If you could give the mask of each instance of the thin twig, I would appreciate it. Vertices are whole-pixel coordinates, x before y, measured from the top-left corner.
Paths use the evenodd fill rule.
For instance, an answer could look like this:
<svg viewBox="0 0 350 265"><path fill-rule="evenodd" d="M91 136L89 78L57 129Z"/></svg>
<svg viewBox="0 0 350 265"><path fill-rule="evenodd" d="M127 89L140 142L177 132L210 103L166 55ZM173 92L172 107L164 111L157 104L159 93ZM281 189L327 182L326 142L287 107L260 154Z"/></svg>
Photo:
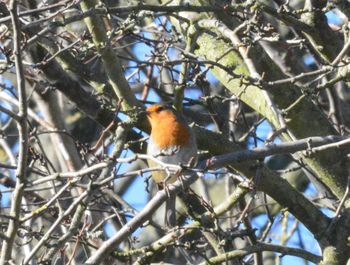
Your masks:
<svg viewBox="0 0 350 265"><path fill-rule="evenodd" d="M88 191L85 191L77 198L63 214L58 217L56 221L52 224L45 234L39 241L35 246L29 255L25 257L23 264L23 265L27 265L33 257L41 247L49 238L50 236L66 217L70 215L86 196L88 196Z"/></svg>

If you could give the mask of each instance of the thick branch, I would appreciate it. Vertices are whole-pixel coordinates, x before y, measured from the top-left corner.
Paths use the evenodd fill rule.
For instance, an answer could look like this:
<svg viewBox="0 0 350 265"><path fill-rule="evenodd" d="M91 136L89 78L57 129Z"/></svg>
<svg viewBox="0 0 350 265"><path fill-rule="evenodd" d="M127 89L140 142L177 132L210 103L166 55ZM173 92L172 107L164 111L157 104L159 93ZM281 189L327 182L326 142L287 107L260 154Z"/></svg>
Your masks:
<svg viewBox="0 0 350 265"><path fill-rule="evenodd" d="M110 44L110 40L107 38L107 34L106 30L104 26L104 22L100 17L92 16L84 20L93 38L93 41L97 49L101 56L104 66L106 72L110 82L113 88L115 93L119 100L123 99L123 109L126 110L139 105L139 104L130 87L124 75L122 67L120 61L117 57L112 48ZM86 0L81 2L81 7L84 12L96 6L97 2L93 0Z"/></svg>
<svg viewBox="0 0 350 265"><path fill-rule="evenodd" d="M268 156L282 154L291 154L300 151L305 150L308 155L314 154L317 152L326 150L332 148L339 148L348 146L350 144L350 140L348 137L336 136L327 136L323 137L311 137L306 139L302 139L290 142L287 142L279 144L273 144L262 147L249 150L238 151L233 153L225 154L215 157L211 160L214 165L215 163L215 168L219 168L227 165L230 163L239 163L243 161L252 160L256 160L264 158Z"/></svg>

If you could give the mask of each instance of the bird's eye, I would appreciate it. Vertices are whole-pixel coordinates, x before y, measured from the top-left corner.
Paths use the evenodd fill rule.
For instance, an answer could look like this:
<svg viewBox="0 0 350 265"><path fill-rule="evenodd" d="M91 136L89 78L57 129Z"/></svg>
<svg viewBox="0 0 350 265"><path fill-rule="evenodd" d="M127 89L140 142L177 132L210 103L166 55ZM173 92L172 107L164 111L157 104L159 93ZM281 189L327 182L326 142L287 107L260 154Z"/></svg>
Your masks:
<svg viewBox="0 0 350 265"><path fill-rule="evenodd" d="M164 106L159 106L156 110L157 113L162 111L163 109L164 111Z"/></svg>

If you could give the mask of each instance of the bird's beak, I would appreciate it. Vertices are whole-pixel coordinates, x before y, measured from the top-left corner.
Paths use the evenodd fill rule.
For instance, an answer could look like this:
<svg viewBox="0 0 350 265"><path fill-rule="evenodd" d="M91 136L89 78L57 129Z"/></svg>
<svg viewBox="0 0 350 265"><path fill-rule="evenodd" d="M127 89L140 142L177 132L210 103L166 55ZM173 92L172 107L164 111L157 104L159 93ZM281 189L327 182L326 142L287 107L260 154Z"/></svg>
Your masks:
<svg viewBox="0 0 350 265"><path fill-rule="evenodd" d="M145 110L144 113L146 115L147 119L150 119L151 117L151 112Z"/></svg>

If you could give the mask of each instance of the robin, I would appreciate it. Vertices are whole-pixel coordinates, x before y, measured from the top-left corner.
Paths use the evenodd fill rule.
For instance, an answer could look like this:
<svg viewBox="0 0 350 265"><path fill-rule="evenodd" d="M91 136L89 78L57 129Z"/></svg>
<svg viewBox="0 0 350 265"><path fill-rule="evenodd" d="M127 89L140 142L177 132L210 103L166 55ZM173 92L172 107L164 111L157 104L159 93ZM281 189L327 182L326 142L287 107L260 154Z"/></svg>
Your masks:
<svg viewBox="0 0 350 265"><path fill-rule="evenodd" d="M164 163L178 165L194 165L197 160L197 146L195 137L193 132L186 122L182 115L170 106L155 104L146 109L147 116L151 126L151 132L147 150L147 154L152 155ZM167 183L172 183L176 181L176 174L167 173L167 171L164 170L160 171L154 171L152 174L153 180L157 183L159 188L167 188L163 185ZM167 199L166 204L166 212L165 221L168 226L172 227L176 225L175 205L176 195ZM155 161L149 160L148 163L150 167L154 167L158 166Z"/></svg>

